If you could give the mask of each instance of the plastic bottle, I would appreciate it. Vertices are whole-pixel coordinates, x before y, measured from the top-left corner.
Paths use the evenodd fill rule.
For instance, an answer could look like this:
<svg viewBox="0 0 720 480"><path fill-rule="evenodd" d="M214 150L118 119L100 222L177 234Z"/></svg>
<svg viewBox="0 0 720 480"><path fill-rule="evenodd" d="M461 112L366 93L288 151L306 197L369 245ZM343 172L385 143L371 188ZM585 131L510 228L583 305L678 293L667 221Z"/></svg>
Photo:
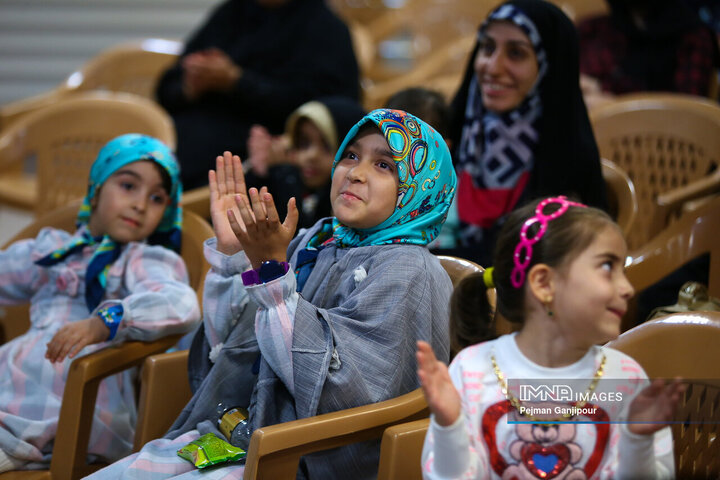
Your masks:
<svg viewBox="0 0 720 480"><path fill-rule="evenodd" d="M226 404L222 402L217 405L217 424L218 428L232 445L247 451L252 433L248 421L248 413L246 409L241 407L230 407Z"/></svg>

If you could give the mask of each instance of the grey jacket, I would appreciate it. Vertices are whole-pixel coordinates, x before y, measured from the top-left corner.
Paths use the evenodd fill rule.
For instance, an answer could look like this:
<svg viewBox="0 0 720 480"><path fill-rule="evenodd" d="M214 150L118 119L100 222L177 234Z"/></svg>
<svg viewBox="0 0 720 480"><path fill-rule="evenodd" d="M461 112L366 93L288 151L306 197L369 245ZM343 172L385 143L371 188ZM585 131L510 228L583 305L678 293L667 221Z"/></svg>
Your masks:
<svg viewBox="0 0 720 480"><path fill-rule="evenodd" d="M281 365L272 365L274 357L268 354L259 355L268 340L255 336L256 297L252 291L263 286L245 289L239 280L240 272L248 264L227 257L224 263L210 260L213 267L206 280L204 315L216 315L213 319L205 318L205 328L210 328L208 323L232 325L213 364L209 359L211 346L202 327L193 341L189 362L190 383L195 394L166 436L170 439L196 427L203 433L216 430L213 424L217 404L248 405L253 428L284 422L385 400L404 394L418 387L415 356L416 340L429 341L440 360L447 361L449 356L448 319L452 283L438 260L423 247L406 245L373 246L339 249L332 245L322 250L297 302L292 339L292 368L294 396L280 378ZM379 456L379 441L372 441L310 455L301 462L298 478L375 478ZM293 266L297 253L320 226L320 222L293 240L287 252ZM290 272L280 280L295 285ZM358 266L368 274L358 276Z"/></svg>

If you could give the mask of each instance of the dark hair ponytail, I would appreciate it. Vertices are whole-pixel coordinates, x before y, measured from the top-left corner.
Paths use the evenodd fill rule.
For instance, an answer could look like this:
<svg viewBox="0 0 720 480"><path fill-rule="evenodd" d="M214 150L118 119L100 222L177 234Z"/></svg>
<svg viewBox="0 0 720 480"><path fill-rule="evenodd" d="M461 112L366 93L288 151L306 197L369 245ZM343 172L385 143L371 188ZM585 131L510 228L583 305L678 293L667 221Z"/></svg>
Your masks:
<svg viewBox="0 0 720 480"><path fill-rule="evenodd" d="M488 298L488 291L482 273L474 273L463 278L453 291L450 302L450 338L451 358L461 350L471 345L491 340L497 337L494 318L494 310Z"/></svg>

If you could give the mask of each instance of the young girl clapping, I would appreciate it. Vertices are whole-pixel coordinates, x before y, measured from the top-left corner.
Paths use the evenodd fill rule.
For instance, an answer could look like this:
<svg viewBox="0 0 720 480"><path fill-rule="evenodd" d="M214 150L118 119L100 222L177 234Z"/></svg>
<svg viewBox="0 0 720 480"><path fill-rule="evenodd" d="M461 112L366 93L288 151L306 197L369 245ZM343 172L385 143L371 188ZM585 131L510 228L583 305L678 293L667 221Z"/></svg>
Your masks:
<svg viewBox="0 0 720 480"><path fill-rule="evenodd" d="M666 425L683 390L677 381L666 386L660 380L649 384L643 369L631 358L613 349L597 346L618 337L622 317L634 291L624 274L625 242L617 225L602 211L554 196L512 212L501 232L492 267L474 281L479 284L473 299L465 299L482 308L476 314L476 339L491 338L491 314L484 288L497 288L497 313L522 326L519 332L464 348L455 358L449 369L435 358L429 344L418 342L419 376L433 416L424 446L422 467L425 478L528 478L662 478L674 475L671 432ZM544 400L537 391L571 386L572 390ZM537 394L529 398L522 385L533 385Z"/></svg>

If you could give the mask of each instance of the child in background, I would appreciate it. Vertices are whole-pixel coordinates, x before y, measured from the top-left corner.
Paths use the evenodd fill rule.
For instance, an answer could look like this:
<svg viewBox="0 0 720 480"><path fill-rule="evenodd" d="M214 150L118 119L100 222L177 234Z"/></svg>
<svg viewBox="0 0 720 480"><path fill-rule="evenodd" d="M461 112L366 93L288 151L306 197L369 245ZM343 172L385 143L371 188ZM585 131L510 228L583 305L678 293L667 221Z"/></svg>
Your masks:
<svg viewBox="0 0 720 480"><path fill-rule="evenodd" d="M348 132L335 157L330 197L335 217L325 218L292 240L298 211L291 198L285 223L281 223L268 191L245 190L240 159L226 152L209 176L213 222L217 237L206 242L205 254L212 267L205 282L203 327L195 337L189 359L190 384L195 394L165 438L148 443L141 452L96 473L94 478L166 478L177 474L183 478L242 478L244 465L233 464L203 472L176 455L176 450L210 431L223 438L215 425L217 404L247 407L252 429L386 400L419 388L414 353L416 340L427 340L444 360L448 360L448 303L453 285L437 259L424 247L438 232L453 196L456 179L450 155L442 137L426 123L405 112L379 109L367 115ZM375 440L305 456L301 461L299 476L312 479L376 478L380 442Z"/></svg>
<svg viewBox="0 0 720 480"><path fill-rule="evenodd" d="M171 151L157 139L137 134L128 134L113 139L101 149L90 173L88 193L78 215L78 229L74 234L51 228L42 229L36 238L16 242L0 253L0 306L30 302L30 327L27 332L0 347L0 451L0 470L48 468L66 379L73 358L125 340L150 340L191 330L201 318L197 298L189 284L186 268L179 255L181 222L179 169ZM136 412L132 374L126 372L101 381L88 453L107 461L130 453Z"/></svg>
<svg viewBox="0 0 720 480"><path fill-rule="evenodd" d="M447 137L449 126L449 106L442 94L434 90L421 87L410 87L399 91L392 95L386 102L386 108L402 110L424 119L429 124L434 128L445 138L449 148L452 148Z"/></svg>
<svg viewBox="0 0 720 480"><path fill-rule="evenodd" d="M275 137L271 136L267 129L259 125L253 125L248 142L249 157L247 161L252 167L252 174L255 178L251 183L267 186L268 190L273 192L279 215L282 219L286 213L285 206L290 198L295 197L298 202L299 217L298 228L309 228L322 218L332 215L329 195L333 158L344 134L366 114L356 100L345 97L326 97L303 104L288 117L284 135Z"/></svg>
<svg viewBox="0 0 720 480"><path fill-rule="evenodd" d="M422 467L424 478L626 478L630 479L663 478L674 476L671 429L662 423L669 421L683 389L677 381L666 386L659 379L646 388L647 378L641 367L627 355L599 345L618 337L622 317L634 291L623 273L627 247L618 226L602 211L569 201L564 197L552 197L521 208L510 215L499 236L494 265L483 274L483 286L474 292L471 301L482 309L475 313L475 323L488 332L477 332L477 338L492 338L492 313L484 289L497 288L497 311L508 320L522 324L521 331L463 349L455 358L449 369L434 357L431 347L422 341L418 345L418 373L433 416L423 450ZM512 379L549 385L558 379L599 400L546 403L524 401ZM568 406L584 410L578 415Z"/></svg>

